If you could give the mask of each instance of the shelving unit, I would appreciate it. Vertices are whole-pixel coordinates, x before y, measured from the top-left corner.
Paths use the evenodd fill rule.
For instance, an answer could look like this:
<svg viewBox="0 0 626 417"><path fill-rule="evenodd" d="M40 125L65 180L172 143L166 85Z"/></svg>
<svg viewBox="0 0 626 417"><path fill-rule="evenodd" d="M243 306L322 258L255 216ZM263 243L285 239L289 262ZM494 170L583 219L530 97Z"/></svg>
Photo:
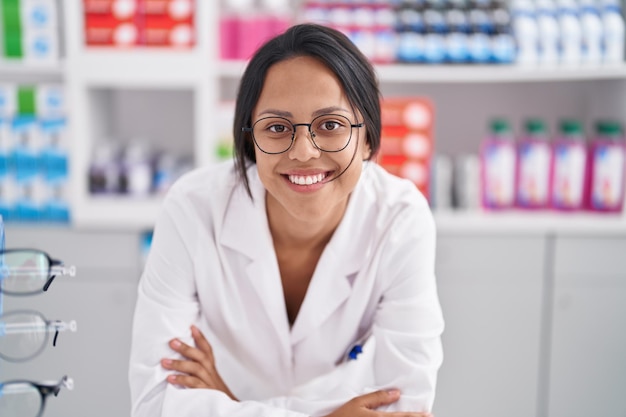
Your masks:
<svg viewBox="0 0 626 417"><path fill-rule="evenodd" d="M217 2L196 1L196 45L190 49L135 48L121 49L85 47L82 30L84 25L81 0L60 1L65 55L59 64L44 67L10 63L0 64L0 78L23 81L52 81L65 83L68 95L71 146L70 165L72 225L76 227L145 230L153 227L161 200L158 196L132 198L93 196L88 193L87 174L94 145L110 132L149 136L159 123L163 134L157 142L193 155L195 166L202 166L216 162L215 149L220 121L218 110L221 101L234 99L238 81L247 65L245 61L219 61L217 35L219 8ZM514 124L530 115L544 115L550 124L564 116L579 116L588 126L596 117L615 117L626 122L626 65L586 67L521 67L512 65L494 66L438 66L393 64L376 66L384 96L425 95L435 102L435 138L437 151L453 155L476 151L488 118L496 114L509 116ZM565 216L549 213L435 213L440 228L464 230L478 228L497 230L525 229L540 230L585 230L601 232L626 229L626 217L583 214ZM120 112L136 119L136 125L127 127L125 132L115 132L115 125L119 124ZM155 95L161 100L172 101L170 108L189 113L188 117L162 114L168 103L156 102ZM166 138L164 126L182 126L180 136L169 130ZM130 96L134 109L123 106Z"/></svg>

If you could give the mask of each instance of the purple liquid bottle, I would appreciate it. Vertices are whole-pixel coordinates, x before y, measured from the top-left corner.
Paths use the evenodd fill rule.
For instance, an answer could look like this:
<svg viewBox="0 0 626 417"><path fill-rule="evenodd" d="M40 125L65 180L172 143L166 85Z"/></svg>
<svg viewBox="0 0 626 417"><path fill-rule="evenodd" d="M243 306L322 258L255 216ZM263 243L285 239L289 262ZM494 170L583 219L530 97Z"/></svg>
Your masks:
<svg viewBox="0 0 626 417"><path fill-rule="evenodd" d="M548 131L543 120L537 119L528 119L525 124L524 130L525 134L518 142L517 153L516 198L517 206L524 209L541 209L548 207L549 197L550 171L552 150L550 144Z"/></svg>
<svg viewBox="0 0 626 417"><path fill-rule="evenodd" d="M504 209L513 207L515 198L515 176L516 154L514 137L510 125L507 120L499 118L491 122L489 136L483 141L480 152L481 166L481 186L482 206L487 209Z"/></svg>
<svg viewBox="0 0 626 417"><path fill-rule="evenodd" d="M587 170L587 145L582 124L579 120L570 119L560 121L559 134L553 144L551 187L551 205L554 209L566 211L579 210L584 207L584 199Z"/></svg>
<svg viewBox="0 0 626 417"><path fill-rule="evenodd" d="M589 210L601 212L621 212L624 204L624 192L626 157L626 142L624 138L622 128L619 122L608 120L597 121L595 128L595 136L591 143L588 161L589 177L587 189L587 205Z"/></svg>

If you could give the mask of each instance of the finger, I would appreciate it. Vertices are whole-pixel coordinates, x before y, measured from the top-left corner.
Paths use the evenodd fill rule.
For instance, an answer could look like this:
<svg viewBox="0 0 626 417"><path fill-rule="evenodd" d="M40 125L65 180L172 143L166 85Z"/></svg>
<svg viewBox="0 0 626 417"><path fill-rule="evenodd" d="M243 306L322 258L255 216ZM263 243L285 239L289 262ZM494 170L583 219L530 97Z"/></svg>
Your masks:
<svg viewBox="0 0 626 417"><path fill-rule="evenodd" d="M352 400L360 406L372 410L382 406L390 404L397 401L400 397L400 391L395 389L389 390L381 390L370 393L357 397Z"/></svg>
<svg viewBox="0 0 626 417"><path fill-rule="evenodd" d="M174 375L170 375L167 377L167 381L172 384L183 386L189 388L213 388L207 384L207 383L200 379L189 375L178 374Z"/></svg>
<svg viewBox="0 0 626 417"><path fill-rule="evenodd" d="M381 415L385 417L433 417L433 415L429 413L425 412L396 412L384 413L384 411Z"/></svg>
<svg viewBox="0 0 626 417"><path fill-rule="evenodd" d="M202 366L198 362L182 360L162 359L161 364L165 369L172 370L187 374L194 376L203 380L207 383L210 383L211 378L209 372Z"/></svg>
<svg viewBox="0 0 626 417"><path fill-rule="evenodd" d="M172 349L181 354L187 358L201 363L205 363L208 358L206 354L201 350L195 347L187 345L178 339L174 339L170 341L169 345Z"/></svg>
<svg viewBox="0 0 626 417"><path fill-rule="evenodd" d="M212 348L210 344L207 340L203 334L196 326L192 325L191 328L191 333L194 340L197 348L204 352L213 363L214 359Z"/></svg>

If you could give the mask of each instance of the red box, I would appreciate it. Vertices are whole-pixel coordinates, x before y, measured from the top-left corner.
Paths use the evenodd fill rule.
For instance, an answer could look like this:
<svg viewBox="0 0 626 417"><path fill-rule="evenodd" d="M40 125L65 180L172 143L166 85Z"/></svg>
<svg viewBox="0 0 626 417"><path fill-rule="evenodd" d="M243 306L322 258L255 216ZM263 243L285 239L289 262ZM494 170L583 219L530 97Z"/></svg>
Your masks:
<svg viewBox="0 0 626 417"><path fill-rule="evenodd" d="M382 124L385 126L404 126L412 130L430 131L432 129L434 116L433 106L429 99L421 98L388 98L382 100L381 104L382 116Z"/></svg>
<svg viewBox="0 0 626 417"><path fill-rule="evenodd" d="M425 196L429 197L430 168L433 151L433 135L434 113L432 104L428 99L416 97L417 98L391 98L381 101L382 122L381 143L379 154L377 159L379 164L389 172L397 176L411 180Z"/></svg>
<svg viewBox="0 0 626 417"><path fill-rule="evenodd" d="M192 47L195 43L195 33L193 21L181 21L175 20L167 16L145 16L143 22L143 29L141 35L142 43L148 46L183 47Z"/></svg>
<svg viewBox="0 0 626 417"><path fill-rule="evenodd" d="M99 15L97 14L85 15L85 43L89 46L109 46L124 47L137 45L139 41L139 28L135 19L120 20L109 14Z"/></svg>
<svg viewBox="0 0 626 417"><path fill-rule="evenodd" d="M85 15L106 15L119 20L127 20L134 19L137 14L139 6L139 0L83 0L83 9Z"/></svg>
<svg viewBox="0 0 626 417"><path fill-rule="evenodd" d="M180 21L189 21L193 20L195 8L195 0L140 0L140 5L141 13L146 16L153 16L168 17L173 20Z"/></svg>

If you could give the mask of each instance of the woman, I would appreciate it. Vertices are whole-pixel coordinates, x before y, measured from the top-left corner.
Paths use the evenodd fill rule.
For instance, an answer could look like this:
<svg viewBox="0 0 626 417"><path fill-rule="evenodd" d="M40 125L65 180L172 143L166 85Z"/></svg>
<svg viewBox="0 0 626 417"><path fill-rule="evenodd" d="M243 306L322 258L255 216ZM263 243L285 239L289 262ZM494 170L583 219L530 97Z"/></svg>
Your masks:
<svg viewBox="0 0 626 417"><path fill-rule="evenodd" d="M444 327L434 278L435 228L427 202L411 182L391 176L371 160L379 149L381 128L378 85L371 64L345 36L329 28L308 24L296 26L262 46L251 60L243 76L237 98L234 122L236 161L196 170L174 185L165 200L155 230L151 251L140 284L135 314L130 369L133 416L223 416L228 417L289 416L427 416L433 404L437 371L442 361L440 336Z"/></svg>

